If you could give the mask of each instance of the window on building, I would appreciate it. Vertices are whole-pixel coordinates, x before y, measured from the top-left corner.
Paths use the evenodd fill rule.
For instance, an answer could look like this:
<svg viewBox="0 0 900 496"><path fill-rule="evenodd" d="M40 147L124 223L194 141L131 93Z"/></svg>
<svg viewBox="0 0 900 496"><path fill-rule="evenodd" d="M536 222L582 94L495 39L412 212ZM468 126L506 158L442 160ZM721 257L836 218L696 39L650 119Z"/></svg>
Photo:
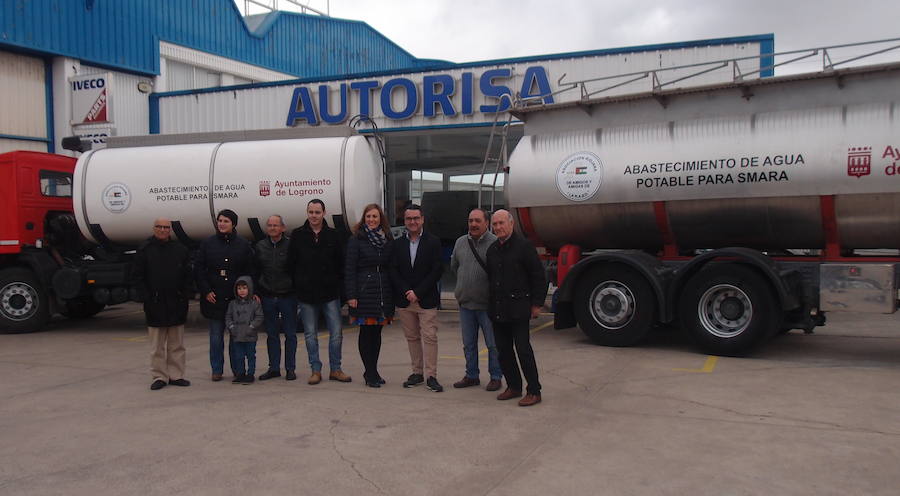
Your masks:
<svg viewBox="0 0 900 496"><path fill-rule="evenodd" d="M220 86L222 73L217 72L176 61L167 59L166 64L166 77L167 87L169 91L177 91Z"/></svg>
<svg viewBox="0 0 900 496"><path fill-rule="evenodd" d="M52 197L72 197L72 174L63 172L42 170L40 172L40 185L42 195Z"/></svg>
<svg viewBox="0 0 900 496"><path fill-rule="evenodd" d="M443 191L443 179L444 175L440 173L417 170L411 170L411 177L409 185L409 198L414 203L421 204L422 197L423 193L433 191Z"/></svg>

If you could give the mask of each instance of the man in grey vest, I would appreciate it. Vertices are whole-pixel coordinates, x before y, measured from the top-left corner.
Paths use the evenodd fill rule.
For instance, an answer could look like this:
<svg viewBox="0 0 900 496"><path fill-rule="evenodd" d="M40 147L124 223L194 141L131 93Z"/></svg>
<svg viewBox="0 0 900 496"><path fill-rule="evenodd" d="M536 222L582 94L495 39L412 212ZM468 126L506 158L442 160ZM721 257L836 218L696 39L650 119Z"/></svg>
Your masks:
<svg viewBox="0 0 900 496"><path fill-rule="evenodd" d="M488 371L491 378L485 390L496 391L501 387L502 374L492 324L488 314L489 290L488 275L485 264L487 248L497 240L495 235L488 231L488 220L486 212L478 207L468 215L468 234L459 237L456 241L450 263L450 267L457 277L455 293L459 306L459 315L466 366L465 376L454 384L454 389L480 385L479 371L478 330L481 328L488 353Z"/></svg>

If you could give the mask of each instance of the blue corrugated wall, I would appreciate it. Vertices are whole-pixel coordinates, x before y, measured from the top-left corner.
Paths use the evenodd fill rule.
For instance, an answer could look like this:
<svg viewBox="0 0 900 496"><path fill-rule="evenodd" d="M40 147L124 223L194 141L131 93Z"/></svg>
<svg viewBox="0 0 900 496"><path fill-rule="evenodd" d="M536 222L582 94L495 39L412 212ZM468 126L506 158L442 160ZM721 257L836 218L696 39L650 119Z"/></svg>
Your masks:
<svg viewBox="0 0 900 496"><path fill-rule="evenodd" d="M233 0L0 0L0 47L15 48L31 52L72 57L91 64L145 74L159 74L159 40L165 41L301 77L311 77L434 66L436 61L416 58L363 22L284 12L270 13L251 33Z"/></svg>

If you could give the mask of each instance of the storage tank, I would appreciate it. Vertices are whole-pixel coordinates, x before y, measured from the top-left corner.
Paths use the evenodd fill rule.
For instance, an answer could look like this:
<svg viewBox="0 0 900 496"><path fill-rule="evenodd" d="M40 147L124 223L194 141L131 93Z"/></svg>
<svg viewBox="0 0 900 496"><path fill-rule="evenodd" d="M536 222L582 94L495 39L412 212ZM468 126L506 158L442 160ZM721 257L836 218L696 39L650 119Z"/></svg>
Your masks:
<svg viewBox="0 0 900 496"><path fill-rule="evenodd" d="M659 250L668 236L683 249L743 246L761 249L823 248L829 224L836 226L836 237L843 248L900 248L900 128L895 117L895 102L888 102L799 109L643 123L524 136L511 155L506 186L507 204L529 215L534 232L549 249L570 243L588 249L625 248ZM583 113L580 109L561 111Z"/></svg>
<svg viewBox="0 0 900 496"><path fill-rule="evenodd" d="M323 200L326 206L326 218L332 226L342 227L355 223L362 215L362 208L369 203L383 204L383 165L375 138L356 136L112 148L89 151L78 160L75 171L73 203L78 224L84 236L95 242L133 246L150 236L154 218L170 217L178 237L199 241L215 232L215 216L219 210L227 208L239 214L238 233L251 239L254 227L264 229L266 220L272 214L282 215L289 230L302 225L306 219L306 205L313 197Z"/></svg>

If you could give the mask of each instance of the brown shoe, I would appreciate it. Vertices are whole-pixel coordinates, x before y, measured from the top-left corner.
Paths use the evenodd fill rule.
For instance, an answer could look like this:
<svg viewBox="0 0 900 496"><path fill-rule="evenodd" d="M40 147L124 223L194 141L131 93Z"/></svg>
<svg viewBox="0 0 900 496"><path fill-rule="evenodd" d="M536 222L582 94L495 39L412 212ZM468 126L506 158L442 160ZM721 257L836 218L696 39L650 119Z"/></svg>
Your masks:
<svg viewBox="0 0 900 496"><path fill-rule="evenodd" d="M506 390L497 396L497 400L507 400L520 397L522 396L522 392L518 390L515 390L508 388Z"/></svg>
<svg viewBox="0 0 900 496"><path fill-rule="evenodd" d="M500 380L498 379L494 379L490 380L486 387L486 390L491 392L496 391L500 389L502 384Z"/></svg>
<svg viewBox="0 0 900 496"><path fill-rule="evenodd" d="M534 405L541 402L541 395L537 394L526 394L526 396L517 403L521 407L533 406Z"/></svg>
<svg viewBox="0 0 900 496"><path fill-rule="evenodd" d="M312 373L308 381L308 384L313 385L320 383L322 379L321 373L319 372L312 372Z"/></svg>
<svg viewBox="0 0 900 496"><path fill-rule="evenodd" d="M474 378L464 377L459 381L454 383L453 386L455 388L463 388L480 385L480 381L478 378Z"/></svg>
<svg viewBox="0 0 900 496"><path fill-rule="evenodd" d="M211 380L214 382L218 382L222 380L223 379L223 375L221 374L212 374L211 376Z"/></svg>
<svg viewBox="0 0 900 496"><path fill-rule="evenodd" d="M329 380L332 380L341 382L348 383L352 381L352 377L344 373L342 370L338 369L330 372L329 376Z"/></svg>

